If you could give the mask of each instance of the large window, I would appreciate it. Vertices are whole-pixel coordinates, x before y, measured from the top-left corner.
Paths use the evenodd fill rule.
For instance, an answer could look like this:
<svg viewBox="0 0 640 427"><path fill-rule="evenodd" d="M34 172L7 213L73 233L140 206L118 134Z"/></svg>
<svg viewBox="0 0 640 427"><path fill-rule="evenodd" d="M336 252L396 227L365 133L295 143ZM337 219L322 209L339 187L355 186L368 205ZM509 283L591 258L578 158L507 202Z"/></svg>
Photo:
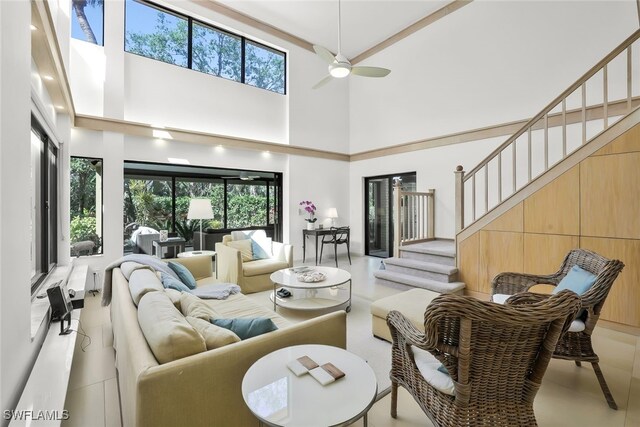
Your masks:
<svg viewBox="0 0 640 427"><path fill-rule="evenodd" d="M102 159L77 157L72 157L70 161L70 239L72 256L102 254L103 243L102 212L102 176L103 164Z"/></svg>
<svg viewBox="0 0 640 427"><path fill-rule="evenodd" d="M281 201L281 174L265 172L253 172L197 167L187 167L136 162L127 162L125 166L124 197L125 252L132 250L135 243L136 232L153 233L165 230L185 239L188 246L192 244L195 231L199 229L200 221L187 219L189 203L192 198L207 198L211 200L214 218L203 222L203 230L219 231L225 233L235 229L260 228L271 230L275 239L280 238L282 229L279 220L282 210Z"/></svg>
<svg viewBox="0 0 640 427"><path fill-rule="evenodd" d="M126 0L125 51L210 74L282 94L286 93L286 54L282 52L245 38L225 31L149 2L137 0Z"/></svg>
<svg viewBox="0 0 640 427"><path fill-rule="evenodd" d="M57 190L58 182L57 149L37 120L32 116L32 128L30 141L31 151L30 184L30 243L31 288L32 294L44 278L57 263Z"/></svg>
<svg viewBox="0 0 640 427"><path fill-rule="evenodd" d="M99 45L103 45L104 0L71 0L71 34L73 38Z"/></svg>

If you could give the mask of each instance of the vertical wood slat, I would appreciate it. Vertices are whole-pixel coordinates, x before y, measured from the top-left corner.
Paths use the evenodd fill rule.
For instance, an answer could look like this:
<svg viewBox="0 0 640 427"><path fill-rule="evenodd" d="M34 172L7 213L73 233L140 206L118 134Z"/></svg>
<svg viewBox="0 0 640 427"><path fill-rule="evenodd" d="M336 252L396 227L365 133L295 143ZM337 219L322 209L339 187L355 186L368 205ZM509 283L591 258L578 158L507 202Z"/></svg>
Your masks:
<svg viewBox="0 0 640 427"><path fill-rule="evenodd" d="M586 142L586 82L582 84L582 91L581 89L582 97L582 144L583 146Z"/></svg>
<svg viewBox="0 0 640 427"><path fill-rule="evenodd" d="M476 219L476 174L475 172L472 176L472 220L475 221Z"/></svg>
<svg viewBox="0 0 640 427"><path fill-rule="evenodd" d="M489 163L487 163L484 168L485 170L484 178L485 180L485 189L484 187L485 193L485 214L489 211L488 198L489 194L488 179L488 169Z"/></svg>
<svg viewBox="0 0 640 427"><path fill-rule="evenodd" d="M516 142L515 140L512 144L512 193L513 195L516 191L517 180L516 177L517 169L516 171L517 157L516 146Z"/></svg>
<svg viewBox="0 0 640 427"><path fill-rule="evenodd" d="M427 238L435 238L435 210L434 212L435 206L435 190L430 188L429 193L430 193L427 199L427 216L428 220L427 229Z"/></svg>
<svg viewBox="0 0 640 427"><path fill-rule="evenodd" d="M603 122L605 131L608 127L608 70L606 63L603 68Z"/></svg>
<svg viewBox="0 0 640 427"><path fill-rule="evenodd" d="M562 102L562 156L563 160L566 157L567 153L567 140L566 119L566 97Z"/></svg>
<svg viewBox="0 0 640 427"><path fill-rule="evenodd" d="M630 45L627 49L627 111L630 112L632 108L632 50Z"/></svg>
<svg viewBox="0 0 640 427"><path fill-rule="evenodd" d="M498 174L497 178L498 190L498 203L502 203L502 153L499 153L497 157L498 159Z"/></svg>
<svg viewBox="0 0 640 427"><path fill-rule="evenodd" d="M528 135L527 135L528 163L528 179L527 183L531 181L532 177L532 131L530 126L527 131Z"/></svg>
<svg viewBox="0 0 640 427"><path fill-rule="evenodd" d="M544 159L544 169L545 173L547 171L549 167L548 154L548 113L544 115L544 147L543 151Z"/></svg>

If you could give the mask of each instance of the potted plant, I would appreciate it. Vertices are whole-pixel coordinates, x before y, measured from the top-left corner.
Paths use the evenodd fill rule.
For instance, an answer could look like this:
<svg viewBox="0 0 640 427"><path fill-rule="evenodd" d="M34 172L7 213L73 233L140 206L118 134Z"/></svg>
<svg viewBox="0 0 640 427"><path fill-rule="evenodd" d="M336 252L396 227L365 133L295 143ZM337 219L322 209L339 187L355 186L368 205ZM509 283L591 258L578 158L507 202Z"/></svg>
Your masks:
<svg viewBox="0 0 640 427"><path fill-rule="evenodd" d="M317 220L317 218L315 218L316 206L310 201L303 201L298 204L302 206L305 211L309 214L309 218L306 218L305 221L307 221L307 229L310 230L314 230L315 228L315 223Z"/></svg>

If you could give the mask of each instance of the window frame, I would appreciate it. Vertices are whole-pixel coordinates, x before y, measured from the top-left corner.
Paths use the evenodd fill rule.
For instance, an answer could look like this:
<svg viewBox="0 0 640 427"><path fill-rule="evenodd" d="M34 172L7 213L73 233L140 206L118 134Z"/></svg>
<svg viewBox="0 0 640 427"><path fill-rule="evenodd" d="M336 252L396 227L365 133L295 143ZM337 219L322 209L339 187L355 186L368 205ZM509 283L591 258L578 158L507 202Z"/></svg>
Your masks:
<svg viewBox="0 0 640 427"><path fill-rule="evenodd" d="M138 178L143 179L150 177L165 178L171 181L172 189L172 232L176 232L176 179L201 179L206 178L222 182L224 190L223 195L224 215L223 228L216 229L216 232L227 233L237 230L257 230L273 227L275 241L283 235L283 228L282 216L283 212L282 191L283 173L279 172L234 169L211 166L203 166L189 165L188 167L203 170L202 174L176 171L164 171L159 169L169 165L164 163L125 160L123 175L125 180ZM264 226L250 226L235 228L228 228L228 196L227 185L239 180L235 178L226 178L219 174L207 173L207 169L214 169L233 172L241 171L251 173L265 173L274 174L272 178L266 177L257 179L248 182L262 182L266 187L267 207L265 211L266 219ZM277 195L276 202L276 217L277 221L273 223L269 221L269 201L268 197L270 185L273 185ZM155 170L143 169L136 169L135 165L141 164L159 167ZM133 166L128 168L128 164Z"/></svg>
<svg viewBox="0 0 640 427"><path fill-rule="evenodd" d="M169 8L147 0L124 0L125 13L124 14L124 34L123 49L125 53L134 55L191 70L215 77L238 83L244 84L248 86L285 96L288 94L288 75L287 71L288 59L288 53L255 40L219 27L214 24L210 23L183 13L177 12ZM158 10L161 12L170 14L187 21L187 65L183 66L178 64L169 63L133 52L128 51L126 47L127 31L127 12L126 10L128 1L132 1ZM228 35L240 39L241 43L241 75L240 81L204 72L193 68L192 58L193 38L193 22L197 24ZM283 55L283 93L249 84L245 83L246 46L247 42L275 53Z"/></svg>
<svg viewBox="0 0 640 427"><path fill-rule="evenodd" d="M36 249L40 254L40 263L36 267L36 274L30 278L30 292L32 296L51 271L56 267L58 259L58 219L59 167L59 149L35 116L31 113L31 130L42 143L40 154L40 179L37 184L40 188L40 196L36 207L40 214L38 233L40 237L39 248L36 238ZM55 159L53 170L52 171L51 158Z"/></svg>
<svg viewBox="0 0 640 427"><path fill-rule="evenodd" d="M72 36L72 25L73 17L71 17L70 22L70 38L77 40L97 46L104 47L105 41L105 1L102 4L102 34L101 38L103 43L98 43L94 44L86 40L80 39ZM73 1L71 0L70 3L71 10L70 12L70 16L74 15L73 14Z"/></svg>
<svg viewBox="0 0 640 427"><path fill-rule="evenodd" d="M70 161L74 159L93 160L98 160L101 162L103 174L101 181L100 191L101 199L100 213L101 217L101 224L100 237L101 239L100 252L89 255L78 255L81 256L95 256L104 255L104 196L104 158L81 156L70 156ZM69 240L70 244L72 244L70 235ZM70 224L72 219L73 218L69 218ZM72 168L69 168L70 173Z"/></svg>

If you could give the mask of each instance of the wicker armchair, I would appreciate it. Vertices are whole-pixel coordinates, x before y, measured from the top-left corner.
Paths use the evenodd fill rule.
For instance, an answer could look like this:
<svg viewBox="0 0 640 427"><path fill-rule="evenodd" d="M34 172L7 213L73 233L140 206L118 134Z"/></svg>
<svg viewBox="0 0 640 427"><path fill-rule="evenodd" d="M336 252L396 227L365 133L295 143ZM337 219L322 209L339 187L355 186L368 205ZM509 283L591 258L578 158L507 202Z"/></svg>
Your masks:
<svg viewBox="0 0 640 427"><path fill-rule="evenodd" d="M387 319L393 340L391 377L392 385L391 417L395 418L397 413L397 389L399 385L407 389L436 426L536 426L533 402L551 357L552 350L560 336L568 327L580 306L578 296L569 291L563 291L544 301L530 302L528 296L534 295L528 293L512 298L506 306L462 296L447 294L435 298L425 311L424 332L415 328L410 321L397 311L390 312ZM454 395L444 393L430 384L420 372L414 356L416 347L429 352L445 367L453 381Z"/></svg>
<svg viewBox="0 0 640 427"><path fill-rule="evenodd" d="M613 409L618 409L615 401L607 385L599 365L599 359L592 346L591 336L600 315L601 310L612 285L624 266L620 260L610 260L590 251L582 249L574 249L569 252L562 264L559 271L550 275L535 275L516 273L501 273L494 278L492 286L492 295L499 294L515 294L528 291L531 287L537 284L550 284L556 286L566 275L572 267L576 265L596 275L596 280L593 286L580 297L583 310L579 312L577 320L585 324L583 330L575 331L570 330L559 340L552 358L574 360L577 366L581 366L581 362L590 362L592 366L609 406Z"/></svg>

